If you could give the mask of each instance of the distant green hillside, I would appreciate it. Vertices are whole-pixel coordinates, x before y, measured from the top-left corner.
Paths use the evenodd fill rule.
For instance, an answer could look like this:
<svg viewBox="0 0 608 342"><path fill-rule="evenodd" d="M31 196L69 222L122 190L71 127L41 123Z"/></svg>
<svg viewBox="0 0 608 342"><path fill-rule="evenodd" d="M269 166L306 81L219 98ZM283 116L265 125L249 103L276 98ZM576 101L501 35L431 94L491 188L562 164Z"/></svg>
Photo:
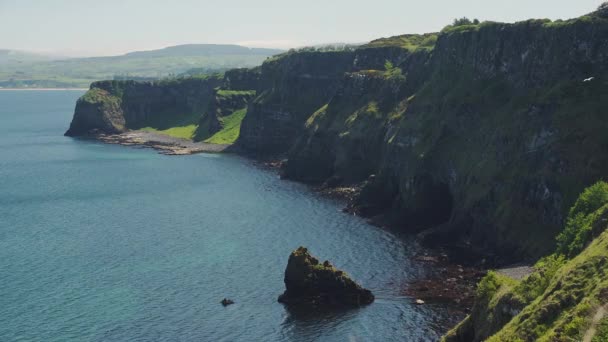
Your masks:
<svg viewBox="0 0 608 342"><path fill-rule="evenodd" d="M282 52L282 50L255 48L250 48L234 45L199 44L174 46L158 50L134 52L119 56L64 59L60 60L52 60L48 57L7 50L0 50L0 87L8 88L43 87L88 87L93 81L105 79L123 78L159 78L181 74L189 70L218 71L234 68L258 66L268 57Z"/></svg>
<svg viewBox="0 0 608 342"><path fill-rule="evenodd" d="M4 49L0 49L0 65L8 63L17 63L39 61L48 61L53 59L51 56L15 50Z"/></svg>

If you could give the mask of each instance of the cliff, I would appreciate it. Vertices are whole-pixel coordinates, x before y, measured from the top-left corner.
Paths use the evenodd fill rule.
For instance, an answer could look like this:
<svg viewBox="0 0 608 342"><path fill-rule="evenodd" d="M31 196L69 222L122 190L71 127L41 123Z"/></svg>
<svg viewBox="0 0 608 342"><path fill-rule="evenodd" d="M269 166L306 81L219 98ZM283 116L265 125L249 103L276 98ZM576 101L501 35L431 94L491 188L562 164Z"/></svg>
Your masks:
<svg viewBox="0 0 608 342"><path fill-rule="evenodd" d="M410 35L400 36L401 40L365 45L356 49L347 49L336 51L322 51L311 49L286 53L269 59L262 65L257 97L250 105L243 124L238 144L242 151L253 154L262 155L286 153L303 130L303 125L311 115L332 98L341 86L345 73L371 69L382 69L387 61L397 64L406 59L411 53L412 46L417 43L428 44L434 42L435 34L427 35Z"/></svg>
<svg viewBox="0 0 608 342"><path fill-rule="evenodd" d="M396 36L377 40L357 48L329 51L310 49L290 52L267 59L260 68L228 70L223 78L187 79L157 83L135 82L94 82L89 93L79 100L69 136L93 131L113 133L129 129L179 127L189 137L207 141L235 142L241 152L261 156L287 156L282 172L286 178L329 186L357 186L361 189L351 205L354 211L405 232L416 233L428 244L445 246L472 254L477 262L486 259L498 263L535 259L552 251L567 210L583 188L604 177L608 169L605 110L607 104L608 19L599 12L567 21L531 20L514 24L490 23L450 27L437 34Z"/></svg>
<svg viewBox="0 0 608 342"><path fill-rule="evenodd" d="M606 314L608 294L608 231L606 231L608 214L608 184L601 182L584 191L570 211L564 231L560 236L558 247L555 253L540 260L535 267L535 272L520 281L495 272L490 272L480 283L477 290L476 301L471 315L446 335L444 342L507 341L606 341L608 337L608 318Z"/></svg>
<svg viewBox="0 0 608 342"><path fill-rule="evenodd" d="M360 183L364 186L354 205L363 215L374 216L404 231L420 233L427 243L444 245L485 255L492 254L497 262L534 258L551 252L554 240L564 221L564 214L581 190L604 176L608 170L605 138L607 98L607 55L608 20L596 14L564 22L533 20L512 24L488 23L447 29L439 35L433 48L416 49L395 65L398 71L355 72L344 76L334 95L308 118L299 137L290 150L284 170L287 178L311 182L344 185Z"/></svg>
<svg viewBox="0 0 608 342"><path fill-rule="evenodd" d="M66 135L71 136L78 136L93 133L106 133L111 134L124 132L130 129L138 129L146 127L161 130L170 128L195 124L203 113L208 107L215 93L215 88L222 84L223 78L216 76L201 78L189 78L178 80L157 81L153 82L121 81L102 81L92 83L89 91L82 97L77 102L73 120Z"/></svg>

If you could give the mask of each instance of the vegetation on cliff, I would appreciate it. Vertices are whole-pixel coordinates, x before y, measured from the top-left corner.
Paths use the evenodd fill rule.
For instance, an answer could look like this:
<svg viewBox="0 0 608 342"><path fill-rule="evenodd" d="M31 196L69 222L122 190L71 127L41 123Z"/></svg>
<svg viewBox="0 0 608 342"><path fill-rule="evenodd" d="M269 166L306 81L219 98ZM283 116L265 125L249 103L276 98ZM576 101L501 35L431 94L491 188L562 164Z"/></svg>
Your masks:
<svg viewBox="0 0 608 342"><path fill-rule="evenodd" d="M608 323L608 317L604 318L608 296L608 217L608 183L599 182L584 191L569 212L566 227L558 238L558 247L555 253L540 260L535 266L535 272L519 282L495 272L490 272L479 284L476 297L476 301L472 314L446 336L445 341L592 341L604 341L608 339L608 332L605 328Z"/></svg>
<svg viewBox="0 0 608 342"><path fill-rule="evenodd" d="M229 115L222 117L218 118L222 127L220 130L208 138L203 141L205 142L215 144L232 144L239 138L241 124L246 114L246 108L243 108L236 111Z"/></svg>
<svg viewBox="0 0 608 342"><path fill-rule="evenodd" d="M370 48L393 47L399 47L413 52L420 50L432 50L436 43L438 36L436 33L431 33L422 35L409 34L377 39L372 41L369 43L362 46L362 48Z"/></svg>

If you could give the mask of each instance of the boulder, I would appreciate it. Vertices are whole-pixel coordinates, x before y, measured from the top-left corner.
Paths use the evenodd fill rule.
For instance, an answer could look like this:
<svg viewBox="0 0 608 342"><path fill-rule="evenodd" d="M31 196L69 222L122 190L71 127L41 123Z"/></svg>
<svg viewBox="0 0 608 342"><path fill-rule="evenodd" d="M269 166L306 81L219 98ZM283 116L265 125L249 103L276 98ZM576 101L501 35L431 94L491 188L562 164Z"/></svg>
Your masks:
<svg viewBox="0 0 608 342"><path fill-rule="evenodd" d="M321 263L308 252L307 248L301 247L291 253L285 273L284 281L286 286L286 291L278 297L279 302L291 305L334 306L358 306L370 304L374 301L374 296L370 290L365 289L355 282L344 272L335 268L329 261Z"/></svg>

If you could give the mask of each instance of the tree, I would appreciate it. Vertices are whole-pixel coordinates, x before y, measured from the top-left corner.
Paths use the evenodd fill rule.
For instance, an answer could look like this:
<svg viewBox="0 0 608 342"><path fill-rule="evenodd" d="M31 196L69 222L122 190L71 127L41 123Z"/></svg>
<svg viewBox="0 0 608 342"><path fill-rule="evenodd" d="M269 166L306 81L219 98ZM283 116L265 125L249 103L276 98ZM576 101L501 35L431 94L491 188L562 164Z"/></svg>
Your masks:
<svg viewBox="0 0 608 342"><path fill-rule="evenodd" d="M600 5L599 5L596 14L597 12L597 15L603 18L608 18L608 1L604 2Z"/></svg>
<svg viewBox="0 0 608 342"><path fill-rule="evenodd" d="M470 19L466 17L462 17L462 18L455 18L451 26L455 27L458 26L472 25L476 25L480 24L480 21L478 19L470 20Z"/></svg>

